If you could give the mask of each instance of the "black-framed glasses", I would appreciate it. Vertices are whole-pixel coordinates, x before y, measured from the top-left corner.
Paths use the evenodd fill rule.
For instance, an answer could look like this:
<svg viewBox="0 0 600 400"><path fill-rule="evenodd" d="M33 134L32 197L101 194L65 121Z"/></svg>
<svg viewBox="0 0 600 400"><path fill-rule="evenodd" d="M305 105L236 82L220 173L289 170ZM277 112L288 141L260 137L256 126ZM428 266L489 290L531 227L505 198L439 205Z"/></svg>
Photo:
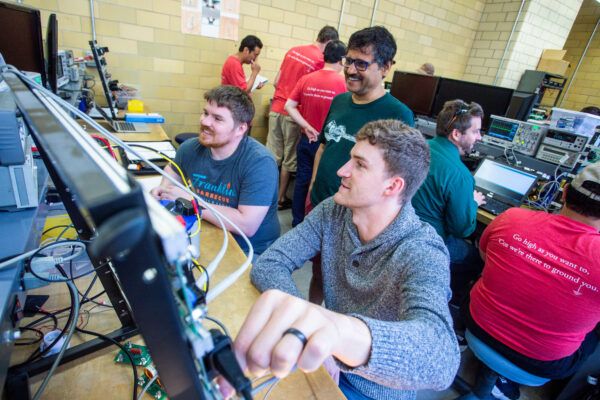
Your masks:
<svg viewBox="0 0 600 400"><path fill-rule="evenodd" d="M367 70L369 66L376 63L376 61L369 62L363 60L350 58L345 56L346 57L342 57L342 63L345 68L347 68L354 64L356 70L363 72Z"/></svg>
<svg viewBox="0 0 600 400"><path fill-rule="evenodd" d="M461 106L454 114L446 126L446 131L448 131L452 125L458 118L459 117L468 113L469 113L470 109L470 105L465 105L467 106Z"/></svg>

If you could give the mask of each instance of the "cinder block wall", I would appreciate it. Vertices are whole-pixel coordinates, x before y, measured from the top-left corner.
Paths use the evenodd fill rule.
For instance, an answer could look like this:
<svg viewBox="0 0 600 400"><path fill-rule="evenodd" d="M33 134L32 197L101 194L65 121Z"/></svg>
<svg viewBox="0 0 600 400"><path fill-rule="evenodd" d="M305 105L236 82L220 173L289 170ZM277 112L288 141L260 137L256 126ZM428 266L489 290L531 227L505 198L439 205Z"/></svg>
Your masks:
<svg viewBox="0 0 600 400"><path fill-rule="evenodd" d="M181 34L181 2L173 0L95 0L95 15L97 39L100 44L111 48L107 58L109 69L120 82L138 86L141 90L141 96L150 109L166 116L165 130L171 136L184 131L196 131L203 101L203 92L220 83L220 69L225 58L236 51L238 42ZM374 23L386 25L395 35L399 47L395 68L414 71L422 62L432 62L436 67L436 74L461 78L465 69L484 5L484 0L463 1L381 0L375 13ZM343 0L240 0L240 39L249 34L257 34L266 45L259 59L263 74L272 82L285 52L292 46L312 42L323 25L330 24L338 28ZM59 21L59 48L73 49L76 55L83 55L91 38L91 26L89 0L24 0L21 4L41 9L44 32L49 13L56 13ZM342 40L346 41L353 31L370 25L375 1L370 0L346 0L340 30ZM253 95L257 110L252 134L262 139L266 138L268 106L274 86L268 85Z"/></svg>
<svg viewBox="0 0 600 400"><path fill-rule="evenodd" d="M496 85L515 88L518 84L523 72L528 69L535 69L543 49L559 49L563 47L581 4L581 0L526 0L518 20L499 74L500 62L505 50L506 44L517 17L522 1L508 0L488 0L485 5L475 41L471 50L468 64L464 75L465 79L483 83L492 84L497 76Z"/></svg>
<svg viewBox="0 0 600 400"><path fill-rule="evenodd" d="M579 110L586 106L600 106L600 32L597 31L591 43L589 48L569 91L562 101L561 108ZM595 0L584 0L582 6L567 40L564 48L567 52L565 58L571 62L570 72L567 78L571 79L576 65L582 56L585 47L600 16L600 4Z"/></svg>
<svg viewBox="0 0 600 400"><path fill-rule="evenodd" d="M381 0L373 14L374 0L242 0L240 4L240 38L253 33L261 38L265 46L259 60L262 67L261 74L273 81L285 52L292 46L312 42L322 26L329 24L340 28L341 39L347 41L351 33L374 22L390 29L396 38L398 46L395 69L414 71L423 62L434 63L437 75L490 83L520 2L513 0ZM181 2L177 0L94 0L97 39L100 44L111 48L107 58L112 75L121 82L139 87L143 99L151 110L163 114L166 119L165 129L170 136L187 131L197 131L205 91L219 84L221 65L228 55L237 52L238 42L181 34ZM528 14L521 27L523 38L506 65L510 72L499 84L514 86L524 69L534 67L539 56L528 47L529 41L535 41L539 50L549 47L562 48L562 43L547 42L547 38L559 37L568 24L561 21L579 8L580 0L527 0ZM56 13L59 21L59 48L73 49L76 55L83 55L92 36L89 0L23 0L22 4L41 9L44 32L49 13ZM254 122L253 135L264 141L266 137L268 106L274 90L271 83L252 95L258 110Z"/></svg>

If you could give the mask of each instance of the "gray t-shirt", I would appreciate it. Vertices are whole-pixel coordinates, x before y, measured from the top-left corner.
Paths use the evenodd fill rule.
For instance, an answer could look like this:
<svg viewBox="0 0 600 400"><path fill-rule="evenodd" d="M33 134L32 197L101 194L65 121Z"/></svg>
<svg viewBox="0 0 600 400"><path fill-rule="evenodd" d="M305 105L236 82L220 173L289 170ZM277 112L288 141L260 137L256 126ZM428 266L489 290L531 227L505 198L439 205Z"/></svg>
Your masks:
<svg viewBox="0 0 600 400"><path fill-rule="evenodd" d="M270 152L261 144L254 139L246 136L242 140L234 153L229 157L223 160L214 160L209 149L201 145L199 140L194 139L188 140L181 145L176 154L175 161L181 168L184 174L190 179L193 190L208 203L236 208L240 205L257 206L268 206L269 210L254 236L249 238L254 248L255 254L260 254L280 236L280 227L277 215L277 204L278 174L276 162ZM241 237L232 232L234 237L244 252L248 253L248 247Z"/></svg>

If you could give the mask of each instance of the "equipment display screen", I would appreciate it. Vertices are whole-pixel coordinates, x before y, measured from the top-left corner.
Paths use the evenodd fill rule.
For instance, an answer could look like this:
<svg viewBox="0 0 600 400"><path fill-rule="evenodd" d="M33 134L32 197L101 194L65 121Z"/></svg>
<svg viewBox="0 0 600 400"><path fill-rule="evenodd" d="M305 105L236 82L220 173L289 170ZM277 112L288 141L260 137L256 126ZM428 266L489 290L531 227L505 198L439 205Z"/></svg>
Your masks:
<svg viewBox="0 0 600 400"><path fill-rule="evenodd" d="M490 192L496 193L515 202L520 202L530 189L535 183L537 179L536 175L530 174L515 168L491 160L485 159L480 165L474 176L477 187L484 189Z"/></svg>
<svg viewBox="0 0 600 400"><path fill-rule="evenodd" d="M492 118L490 126L488 130L487 135L493 137L505 140L509 142L512 142L517 131L519 127L519 122L513 122Z"/></svg>
<svg viewBox="0 0 600 400"><path fill-rule="evenodd" d="M546 136L553 139L569 143L573 143L576 141L577 137L578 136L567 133L553 130L549 130Z"/></svg>

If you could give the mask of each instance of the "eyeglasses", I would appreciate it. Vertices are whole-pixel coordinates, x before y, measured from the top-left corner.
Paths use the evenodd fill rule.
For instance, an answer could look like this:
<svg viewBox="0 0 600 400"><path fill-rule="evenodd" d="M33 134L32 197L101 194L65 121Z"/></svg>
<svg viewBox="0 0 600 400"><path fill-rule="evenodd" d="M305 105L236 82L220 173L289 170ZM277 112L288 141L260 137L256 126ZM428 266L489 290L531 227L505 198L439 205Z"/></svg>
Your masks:
<svg viewBox="0 0 600 400"><path fill-rule="evenodd" d="M454 115L446 126L446 131L448 131L452 125L458 118L459 117L466 114L470 112L470 107L471 106L467 105L466 106L462 106L456 111Z"/></svg>
<svg viewBox="0 0 600 400"><path fill-rule="evenodd" d="M357 71L361 71L362 72L366 71L369 67L371 65L377 62L375 61L370 62L358 59L354 59L349 57L344 57L343 56L342 61L344 67L347 68L354 64L355 67Z"/></svg>

